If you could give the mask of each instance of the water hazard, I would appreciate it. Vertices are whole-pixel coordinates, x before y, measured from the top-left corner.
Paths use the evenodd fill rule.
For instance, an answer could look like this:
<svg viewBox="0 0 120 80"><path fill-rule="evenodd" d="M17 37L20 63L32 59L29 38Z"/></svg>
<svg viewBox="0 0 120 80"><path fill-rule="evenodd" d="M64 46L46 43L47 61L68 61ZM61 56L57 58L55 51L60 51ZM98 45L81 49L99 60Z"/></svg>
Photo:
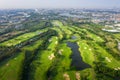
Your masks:
<svg viewBox="0 0 120 80"><path fill-rule="evenodd" d="M79 51L78 48L79 50L79 46L75 43L71 42L67 42L67 46L71 48L72 52L71 58L72 58L71 68L72 67L73 67L77 70L82 70L88 68L92 67L91 66L83 61Z"/></svg>

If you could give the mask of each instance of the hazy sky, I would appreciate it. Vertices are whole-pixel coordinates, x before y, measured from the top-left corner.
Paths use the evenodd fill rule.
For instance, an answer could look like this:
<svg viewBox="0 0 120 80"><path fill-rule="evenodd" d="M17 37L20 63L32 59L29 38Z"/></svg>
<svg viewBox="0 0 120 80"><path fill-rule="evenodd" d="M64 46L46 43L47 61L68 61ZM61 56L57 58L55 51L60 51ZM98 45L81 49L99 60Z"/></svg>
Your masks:
<svg viewBox="0 0 120 80"><path fill-rule="evenodd" d="M0 0L0 8L111 8L115 7L120 8L120 0Z"/></svg>

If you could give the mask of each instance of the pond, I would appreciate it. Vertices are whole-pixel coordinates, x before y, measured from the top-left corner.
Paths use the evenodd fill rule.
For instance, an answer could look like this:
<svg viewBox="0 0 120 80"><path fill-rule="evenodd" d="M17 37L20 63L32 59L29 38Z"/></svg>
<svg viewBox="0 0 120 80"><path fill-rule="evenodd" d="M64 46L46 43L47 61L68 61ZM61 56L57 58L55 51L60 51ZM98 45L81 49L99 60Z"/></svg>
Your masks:
<svg viewBox="0 0 120 80"><path fill-rule="evenodd" d="M67 46L71 48L72 52L71 59L72 57L71 68L75 68L77 70L82 70L88 68L92 67L91 66L83 61L79 51L78 48L79 50L79 45L78 47L77 43L69 42L67 42Z"/></svg>
<svg viewBox="0 0 120 80"><path fill-rule="evenodd" d="M71 39L77 39L77 37L76 36L72 36Z"/></svg>

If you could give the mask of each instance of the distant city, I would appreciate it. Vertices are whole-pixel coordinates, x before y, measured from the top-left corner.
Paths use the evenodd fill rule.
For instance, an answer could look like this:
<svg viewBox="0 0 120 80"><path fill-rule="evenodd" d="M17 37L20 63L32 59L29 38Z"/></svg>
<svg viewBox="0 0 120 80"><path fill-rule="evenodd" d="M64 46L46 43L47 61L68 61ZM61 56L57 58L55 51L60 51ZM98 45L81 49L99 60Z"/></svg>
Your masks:
<svg viewBox="0 0 120 80"><path fill-rule="evenodd" d="M120 9L15 9L11 10L7 9L8 10L0 10L0 29L1 31L6 28L10 27L14 27L13 26L17 28L18 27L22 26L22 24L21 23L27 20L33 13L38 14L39 14L41 20L48 19L46 20L53 18L51 19L55 18L64 17L64 19L72 18L72 19L77 21L78 22L92 22L98 24L100 24L106 26L106 28L112 28L112 29L117 27L117 30L119 30L120 28ZM53 16L52 15L52 14L57 14ZM116 30L113 30L113 32L116 31ZM51 16L49 15L50 13L51 15ZM105 30L104 28L103 30Z"/></svg>

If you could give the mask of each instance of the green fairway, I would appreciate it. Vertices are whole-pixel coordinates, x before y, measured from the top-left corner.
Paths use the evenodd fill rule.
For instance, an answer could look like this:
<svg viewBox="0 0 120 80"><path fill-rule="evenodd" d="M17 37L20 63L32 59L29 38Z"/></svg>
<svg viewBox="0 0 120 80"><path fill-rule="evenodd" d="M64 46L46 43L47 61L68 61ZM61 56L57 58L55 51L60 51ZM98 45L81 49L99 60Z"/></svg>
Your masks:
<svg viewBox="0 0 120 80"><path fill-rule="evenodd" d="M92 66L93 66L93 61L95 60L94 57L94 53L92 52L92 48L87 45L86 42L87 41L78 41L77 43L79 46L79 50L84 61Z"/></svg>
<svg viewBox="0 0 120 80"><path fill-rule="evenodd" d="M37 58L32 62L31 67L35 67L36 68L32 70L31 73L33 79L35 80L39 79L40 80L46 80L46 78L47 74L46 74L49 68L52 64L53 61L55 57L55 52L54 54L55 48L58 44L58 38L54 36L54 37L51 38L47 41L49 41L49 45L46 50L40 50L37 55Z"/></svg>
<svg viewBox="0 0 120 80"><path fill-rule="evenodd" d="M17 37L4 42L0 44L0 46L6 46L11 47L9 46L14 46L23 42L32 38L33 37L38 35L48 30L46 29L42 30L38 30L34 32L32 32L26 33Z"/></svg>
<svg viewBox="0 0 120 80"><path fill-rule="evenodd" d="M67 47L66 43L62 43L64 44L60 44L58 47L58 52L56 53L56 57L54 62L52 63L55 63L51 66L50 71L51 75L50 73L50 78L52 78L52 80L64 80L64 74L69 71L66 70L70 70L71 58L70 60L71 51L69 47Z"/></svg>
<svg viewBox="0 0 120 80"><path fill-rule="evenodd" d="M9 58L9 59L1 63L3 64L0 64L0 80L9 80L7 79L12 80L21 80L22 73L23 69L23 65L25 58L25 51L31 51L31 52L38 48L41 44L42 42L42 40L39 40L34 43L30 45L23 47L22 52L18 53L18 55L13 58Z"/></svg>
<svg viewBox="0 0 120 80"><path fill-rule="evenodd" d="M116 60L113 56L101 47L98 45L94 43L93 42L93 46L97 49L94 50L98 53L98 58L99 56L102 60L103 57L103 63L104 61L107 65L105 66L107 66L114 69L119 68L120 68L120 63L119 65L120 61Z"/></svg>
<svg viewBox="0 0 120 80"><path fill-rule="evenodd" d="M51 28L56 31L57 31L59 36L57 37L61 39L63 38L63 33L59 28L53 27L55 28Z"/></svg>
<svg viewBox="0 0 120 80"><path fill-rule="evenodd" d="M72 26L73 29L72 30L80 34L83 34L84 31L84 36L86 36L92 39L97 42L103 42L104 40L100 37L95 34L94 34L90 32L85 29L77 28L79 27Z"/></svg>
<svg viewBox="0 0 120 80"><path fill-rule="evenodd" d="M64 26L62 22L58 21L54 21L52 22L54 26L59 26L59 27L64 34L65 36L66 34L66 38L69 38L72 33L69 29L68 31L68 26Z"/></svg>
<svg viewBox="0 0 120 80"><path fill-rule="evenodd" d="M0 64L0 80L21 80L21 77L20 77L22 73L22 69L25 57L24 53L19 53L15 58L11 58L7 60L4 62L2 63L4 64Z"/></svg>

